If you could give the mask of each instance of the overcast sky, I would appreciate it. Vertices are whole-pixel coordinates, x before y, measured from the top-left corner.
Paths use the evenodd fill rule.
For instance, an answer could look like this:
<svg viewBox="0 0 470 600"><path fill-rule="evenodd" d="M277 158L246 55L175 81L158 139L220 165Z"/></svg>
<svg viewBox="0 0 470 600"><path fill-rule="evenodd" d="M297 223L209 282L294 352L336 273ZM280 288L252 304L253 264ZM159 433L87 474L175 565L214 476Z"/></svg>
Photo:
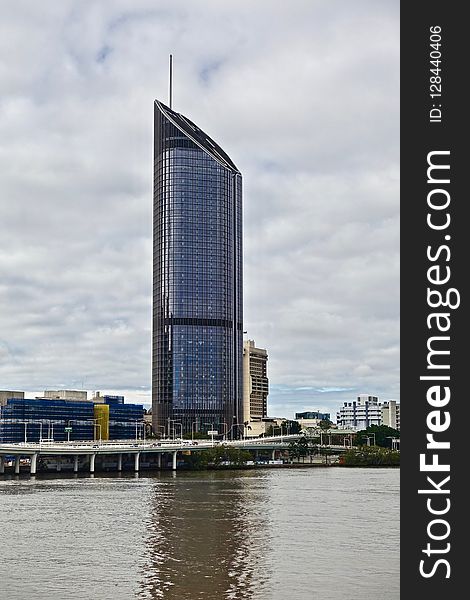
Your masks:
<svg viewBox="0 0 470 600"><path fill-rule="evenodd" d="M399 0L292 0L101 0L4 0L0 22L0 389L26 390L28 397L49 389L84 389L126 394L126 400L150 403L151 346L153 99L168 99L168 54L174 53L174 109L190 118L222 146L242 172L244 184L244 330L269 353L269 415L293 417L295 410L322 409L335 414L342 402L362 393L378 394L383 400L399 399Z"/></svg>

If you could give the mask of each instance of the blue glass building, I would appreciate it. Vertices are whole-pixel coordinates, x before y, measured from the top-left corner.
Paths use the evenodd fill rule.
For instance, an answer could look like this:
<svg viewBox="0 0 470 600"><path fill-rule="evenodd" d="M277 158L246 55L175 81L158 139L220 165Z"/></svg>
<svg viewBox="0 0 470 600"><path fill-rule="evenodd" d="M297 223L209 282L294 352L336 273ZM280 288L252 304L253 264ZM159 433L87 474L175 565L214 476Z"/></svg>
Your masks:
<svg viewBox="0 0 470 600"><path fill-rule="evenodd" d="M13 443L26 441L35 442L47 438L57 441L74 440L92 440L100 435L95 425L94 403L89 401L75 401L59 399L26 399L12 398L7 400L6 406L0 407L0 442ZM109 405L109 439L136 439L136 432L138 437L142 437L143 429L143 405L124 403L124 396L104 396L104 403ZM67 432L66 428L71 428L71 432Z"/></svg>
<svg viewBox="0 0 470 600"><path fill-rule="evenodd" d="M94 440L94 407L93 402L73 401L58 399L14 399L7 399L6 405L1 408L0 421L0 441L16 443L24 441L37 442L41 439L53 439L57 441L67 441L66 427L72 427L72 434L70 439L81 440Z"/></svg>
<svg viewBox="0 0 470 600"><path fill-rule="evenodd" d="M330 421L330 413L324 413L317 411L305 411L307 412L296 413L295 415L295 419L316 419Z"/></svg>
<svg viewBox="0 0 470 600"><path fill-rule="evenodd" d="M109 439L131 439L142 436L143 409L143 405L124 403L124 396L116 396L104 395L104 403L109 405ZM135 425L137 422L137 430Z"/></svg>
<svg viewBox="0 0 470 600"><path fill-rule="evenodd" d="M154 111L154 209L152 394L153 426L158 435L214 429L232 434L238 430L242 414L242 362L243 344L242 289L242 178L240 172L222 148L186 117L155 100Z"/></svg>

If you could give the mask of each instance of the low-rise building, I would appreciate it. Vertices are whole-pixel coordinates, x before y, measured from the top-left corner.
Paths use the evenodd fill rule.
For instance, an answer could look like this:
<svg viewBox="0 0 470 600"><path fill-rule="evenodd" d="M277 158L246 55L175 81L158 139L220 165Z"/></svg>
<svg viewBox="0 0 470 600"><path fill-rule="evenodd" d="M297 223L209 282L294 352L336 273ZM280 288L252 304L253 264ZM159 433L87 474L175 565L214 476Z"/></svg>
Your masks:
<svg viewBox="0 0 470 600"><path fill-rule="evenodd" d="M307 412L303 412L295 413L295 418L296 420L303 419L309 419L326 420L330 421L331 420L330 415L330 413L323 413L319 411L305 411Z"/></svg>
<svg viewBox="0 0 470 600"><path fill-rule="evenodd" d="M0 406L0 441L7 442L39 441L41 439L52 439L56 441L106 439L132 439L144 437L143 406L124 402L124 396L104 396L100 397L100 402L54 398L9 398L4 406Z"/></svg>
<svg viewBox="0 0 470 600"><path fill-rule="evenodd" d="M305 411L307 412L295 413L295 419L299 424L302 430L311 429L315 429L319 427L321 421L331 421L330 413L324 413L317 411Z"/></svg>
<svg viewBox="0 0 470 600"><path fill-rule="evenodd" d="M276 418L264 417L266 418L249 421L244 428L244 436L249 438L263 436L270 431L274 430L275 434L281 434L281 424L287 419L281 418ZM286 433L285 429L282 433Z"/></svg>

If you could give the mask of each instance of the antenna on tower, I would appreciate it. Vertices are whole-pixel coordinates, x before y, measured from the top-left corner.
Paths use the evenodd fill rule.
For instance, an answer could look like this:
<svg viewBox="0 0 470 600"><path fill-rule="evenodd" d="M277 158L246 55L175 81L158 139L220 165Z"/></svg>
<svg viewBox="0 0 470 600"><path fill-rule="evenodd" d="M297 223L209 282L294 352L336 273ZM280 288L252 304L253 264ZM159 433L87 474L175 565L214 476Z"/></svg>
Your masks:
<svg viewBox="0 0 470 600"><path fill-rule="evenodd" d="M170 110L172 107L172 80L173 60L172 54L170 54L169 57L169 104Z"/></svg>

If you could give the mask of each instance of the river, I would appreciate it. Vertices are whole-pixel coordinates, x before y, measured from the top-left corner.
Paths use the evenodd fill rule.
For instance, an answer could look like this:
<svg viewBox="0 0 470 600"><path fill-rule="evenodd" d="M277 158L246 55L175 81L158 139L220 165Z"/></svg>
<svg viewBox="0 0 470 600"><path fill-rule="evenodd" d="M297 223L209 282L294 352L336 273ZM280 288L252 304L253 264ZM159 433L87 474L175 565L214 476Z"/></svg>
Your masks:
<svg viewBox="0 0 470 600"><path fill-rule="evenodd" d="M152 476L124 474L120 477L103 475L15 477L0 479L0 600L129 600L133 599L200 600L399 600L399 469L375 469L320 468L264 469L248 471L163 472Z"/></svg>

